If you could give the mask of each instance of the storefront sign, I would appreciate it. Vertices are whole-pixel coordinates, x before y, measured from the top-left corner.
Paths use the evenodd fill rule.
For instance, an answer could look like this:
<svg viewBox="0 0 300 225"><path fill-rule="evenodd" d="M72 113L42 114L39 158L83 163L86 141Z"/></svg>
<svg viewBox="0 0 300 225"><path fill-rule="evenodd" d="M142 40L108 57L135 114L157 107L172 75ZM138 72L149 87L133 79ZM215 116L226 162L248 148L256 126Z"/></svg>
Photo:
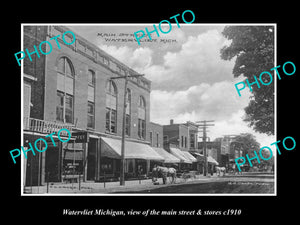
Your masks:
<svg viewBox="0 0 300 225"><path fill-rule="evenodd" d="M87 143L89 140L89 136L88 132L83 131L80 131L76 132L72 132L72 136L75 137L75 143Z"/></svg>

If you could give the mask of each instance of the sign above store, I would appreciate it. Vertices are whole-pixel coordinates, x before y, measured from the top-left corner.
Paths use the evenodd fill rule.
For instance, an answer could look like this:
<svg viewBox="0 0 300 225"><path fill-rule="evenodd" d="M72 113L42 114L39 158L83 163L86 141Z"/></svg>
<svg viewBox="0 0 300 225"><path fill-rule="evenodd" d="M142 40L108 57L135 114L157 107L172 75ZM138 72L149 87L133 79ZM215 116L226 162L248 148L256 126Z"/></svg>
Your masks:
<svg viewBox="0 0 300 225"><path fill-rule="evenodd" d="M84 131L75 131L77 132L72 132L72 137L75 137L75 143L85 143L89 142L89 136L88 132Z"/></svg>

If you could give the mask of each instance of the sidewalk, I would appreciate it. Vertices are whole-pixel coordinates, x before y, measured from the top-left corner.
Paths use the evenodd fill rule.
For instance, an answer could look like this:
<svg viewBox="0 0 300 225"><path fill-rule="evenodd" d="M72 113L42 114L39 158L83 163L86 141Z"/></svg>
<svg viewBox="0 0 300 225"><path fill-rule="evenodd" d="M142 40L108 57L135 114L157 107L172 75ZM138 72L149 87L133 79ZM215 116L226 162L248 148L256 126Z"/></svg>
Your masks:
<svg viewBox="0 0 300 225"><path fill-rule="evenodd" d="M169 178L166 185L161 184L163 179L159 178L159 185L154 185L151 179L140 180L135 180L125 181L125 186L120 186L120 181L114 182L106 182L105 184L102 182L84 182L80 183L80 191L79 188L79 183L49 183L48 189L48 193L47 192L47 185L43 186L25 187L25 195L35 194L86 194L92 193L97 194L108 194L118 192L136 191L147 190L163 187L171 185L175 185L197 181L210 182L216 179L212 177L205 177L202 175L197 175L196 178L191 178L185 179L181 178L177 178L175 184L170 184Z"/></svg>

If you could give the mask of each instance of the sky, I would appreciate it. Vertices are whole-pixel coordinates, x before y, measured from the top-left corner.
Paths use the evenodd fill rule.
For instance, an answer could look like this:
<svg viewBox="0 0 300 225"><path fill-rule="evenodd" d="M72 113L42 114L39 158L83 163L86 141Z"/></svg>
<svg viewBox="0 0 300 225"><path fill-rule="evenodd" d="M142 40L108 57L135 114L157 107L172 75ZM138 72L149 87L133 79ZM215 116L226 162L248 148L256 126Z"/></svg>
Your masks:
<svg viewBox="0 0 300 225"><path fill-rule="evenodd" d="M208 136L211 140L224 135L233 135L247 132L253 134L262 146L268 146L275 141L275 137L257 133L242 120L245 116L244 109L248 104L251 93L245 89L241 92L242 96L238 96L234 84L243 80L243 77L234 78L232 71L235 61L234 57L230 62L220 59L220 49L231 42L221 35L225 25L211 24L180 24L180 28L174 23L169 33L165 34L159 31L159 38L154 31L151 35L153 42L147 42L148 38L147 34L141 40L140 46L134 39L133 33L141 30L145 31L146 26L150 32L154 29L152 24L109 24L77 26L68 26L72 30L136 71L143 74L151 81L150 108L150 121L164 125L169 123L172 118L175 123L194 122L202 120L215 120L215 126L209 128ZM170 29L168 25L162 26L162 30L166 31Z"/></svg>

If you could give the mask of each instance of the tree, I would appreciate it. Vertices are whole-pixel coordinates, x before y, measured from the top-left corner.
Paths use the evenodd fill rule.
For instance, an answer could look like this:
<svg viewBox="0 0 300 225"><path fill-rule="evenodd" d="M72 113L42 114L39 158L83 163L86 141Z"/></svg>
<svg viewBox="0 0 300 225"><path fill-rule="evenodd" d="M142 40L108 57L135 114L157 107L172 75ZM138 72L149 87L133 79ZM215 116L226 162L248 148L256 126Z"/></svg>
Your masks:
<svg viewBox="0 0 300 225"><path fill-rule="evenodd" d="M260 159L260 164L256 159L251 162L253 166L256 166L260 168L271 167L274 163L274 156L273 156L268 160L263 160L260 156L259 152L261 147L254 136L252 134L248 133L244 133L239 135L233 139L232 143L235 143L234 147L236 148L244 151L243 158L247 153L249 158L251 158L255 157L255 155L254 151L256 151L256 153ZM270 153L267 149L262 149L261 153L264 159L265 158L266 159L270 157Z"/></svg>
<svg viewBox="0 0 300 225"><path fill-rule="evenodd" d="M241 144L241 148L244 150L245 154L252 154L254 150L255 151L258 151L260 149L260 145L257 141L256 139L252 134L248 133L244 133L235 137L232 142Z"/></svg>
<svg viewBox="0 0 300 225"><path fill-rule="evenodd" d="M233 70L234 77L244 76L251 83L255 81L254 76L258 77L262 72L267 71L271 73L273 77L273 82L267 86L259 85L263 87L258 88L255 84L251 87L253 90L253 94L250 98L249 105L244 109L246 114L244 121L248 122L248 125L258 132L270 135L274 135L274 71L272 72L269 70L274 67L274 26L226 26L222 33L227 39L231 40L230 45L222 48L220 52L221 54L221 58L225 60L230 60L235 58L235 64ZM262 77L264 83L268 83L271 79L267 76Z"/></svg>

